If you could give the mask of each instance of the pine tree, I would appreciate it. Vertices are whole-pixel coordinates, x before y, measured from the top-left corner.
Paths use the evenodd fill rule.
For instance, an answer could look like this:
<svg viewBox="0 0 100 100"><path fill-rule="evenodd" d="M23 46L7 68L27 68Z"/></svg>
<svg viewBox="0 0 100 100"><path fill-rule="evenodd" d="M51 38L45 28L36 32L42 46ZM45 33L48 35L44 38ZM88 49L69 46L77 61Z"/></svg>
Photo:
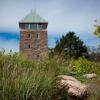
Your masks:
<svg viewBox="0 0 100 100"><path fill-rule="evenodd" d="M60 54L62 54L63 52L64 56L70 55L68 56L73 57L77 58L81 56L87 56L88 55L87 48L83 43L84 42L80 40L78 36L76 36L74 32L69 32L69 33L64 36L64 34L59 41L57 41L54 51Z"/></svg>

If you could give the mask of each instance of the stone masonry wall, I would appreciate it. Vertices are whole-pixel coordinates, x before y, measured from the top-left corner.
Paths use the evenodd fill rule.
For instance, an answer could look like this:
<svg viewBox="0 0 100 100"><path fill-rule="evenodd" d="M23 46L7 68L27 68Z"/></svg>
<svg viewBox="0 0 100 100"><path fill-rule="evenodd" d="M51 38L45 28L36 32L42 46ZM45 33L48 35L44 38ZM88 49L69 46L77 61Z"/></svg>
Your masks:
<svg viewBox="0 0 100 100"><path fill-rule="evenodd" d="M27 57L35 60L39 60L43 57L47 57L48 55L48 43L47 30L39 30L41 31L35 30L21 30L20 33L20 53L25 56L27 56ZM28 34L30 34L30 38L28 38ZM39 34L39 38L37 38L37 34ZM30 48L27 46L30 45Z"/></svg>

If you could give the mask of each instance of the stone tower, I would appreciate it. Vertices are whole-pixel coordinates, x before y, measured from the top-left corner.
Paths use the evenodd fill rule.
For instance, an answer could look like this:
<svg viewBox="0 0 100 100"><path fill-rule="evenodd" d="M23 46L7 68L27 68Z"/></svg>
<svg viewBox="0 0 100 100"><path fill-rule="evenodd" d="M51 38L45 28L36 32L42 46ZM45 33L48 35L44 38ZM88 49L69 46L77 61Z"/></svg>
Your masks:
<svg viewBox="0 0 100 100"><path fill-rule="evenodd" d="M35 60L39 60L43 57L47 57L48 55L48 41L47 30L48 22L38 14L37 13L36 11L31 11L30 13L21 20L19 21L20 35L20 53L23 55L27 56L27 57Z"/></svg>

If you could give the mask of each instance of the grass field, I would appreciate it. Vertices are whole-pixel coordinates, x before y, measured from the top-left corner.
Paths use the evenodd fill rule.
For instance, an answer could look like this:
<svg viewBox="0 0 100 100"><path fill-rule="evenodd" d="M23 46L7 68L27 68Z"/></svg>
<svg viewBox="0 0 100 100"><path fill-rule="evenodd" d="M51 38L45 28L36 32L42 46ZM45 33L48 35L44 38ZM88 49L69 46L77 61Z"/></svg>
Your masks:
<svg viewBox="0 0 100 100"><path fill-rule="evenodd" d="M4 52L0 52L0 100L65 100L65 99L67 95L65 95L63 90L58 90L55 86L56 75L57 76L63 74L69 75L71 71L76 73L75 77L80 80L83 81L85 81L82 76L85 73L91 73L93 72L98 74L99 76L100 74L100 63L91 62L84 58L80 58L76 60L72 59L65 59L61 57L56 56L52 58L49 58L45 60L38 62L33 61L26 58L18 55L19 54L14 54L8 53L10 54L5 54Z"/></svg>

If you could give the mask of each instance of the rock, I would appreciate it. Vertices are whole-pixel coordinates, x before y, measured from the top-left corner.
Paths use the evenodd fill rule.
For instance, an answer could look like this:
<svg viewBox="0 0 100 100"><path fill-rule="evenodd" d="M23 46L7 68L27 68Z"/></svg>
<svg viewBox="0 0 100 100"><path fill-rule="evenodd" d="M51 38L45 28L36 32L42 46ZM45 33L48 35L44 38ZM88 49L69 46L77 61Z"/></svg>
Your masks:
<svg viewBox="0 0 100 100"><path fill-rule="evenodd" d="M58 86L57 84L58 88L64 88L65 90L68 94L68 95L78 97L85 97L87 94L88 88L87 90L87 85L84 84L79 81L73 77L71 76L63 75L61 75L57 77L57 82Z"/></svg>
<svg viewBox="0 0 100 100"><path fill-rule="evenodd" d="M93 73L89 74L82 75L86 78L89 79L96 78L97 76L97 74Z"/></svg>

